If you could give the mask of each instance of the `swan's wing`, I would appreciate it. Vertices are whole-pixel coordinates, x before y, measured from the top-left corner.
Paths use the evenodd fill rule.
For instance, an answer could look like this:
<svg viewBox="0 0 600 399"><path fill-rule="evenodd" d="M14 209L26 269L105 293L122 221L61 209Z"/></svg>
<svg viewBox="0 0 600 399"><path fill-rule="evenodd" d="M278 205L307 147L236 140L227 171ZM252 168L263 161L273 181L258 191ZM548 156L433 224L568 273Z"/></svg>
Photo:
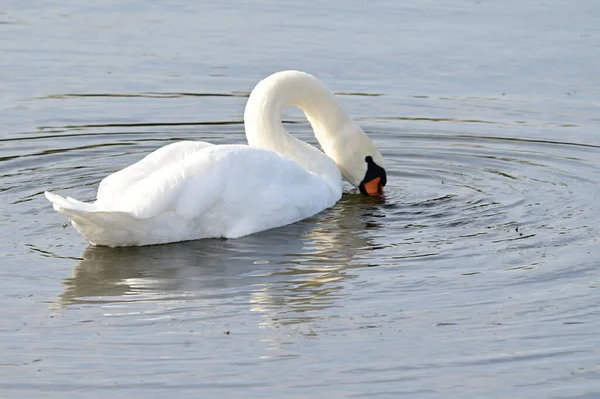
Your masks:
<svg viewBox="0 0 600 399"><path fill-rule="evenodd" d="M149 154L141 160L104 178L100 183L97 195L98 202L103 205L114 204L122 195L126 191L132 186L144 179L151 174L180 163L191 155L206 148L213 146L213 144L200 141L180 141L162 147Z"/></svg>
<svg viewBox="0 0 600 399"><path fill-rule="evenodd" d="M110 203L103 204L106 208L116 211L127 212L140 219L150 218L165 212L173 212L185 219L190 220L201 215L212 217L221 225L229 223L223 220L234 222L236 218L245 217L259 213L277 215L283 207L286 211L286 215L301 213L296 207L313 206L316 194L327 191L326 184L323 180L305 170L295 162L272 151L244 145L218 145L204 148L150 173L134 182L123 191L112 196Z"/></svg>

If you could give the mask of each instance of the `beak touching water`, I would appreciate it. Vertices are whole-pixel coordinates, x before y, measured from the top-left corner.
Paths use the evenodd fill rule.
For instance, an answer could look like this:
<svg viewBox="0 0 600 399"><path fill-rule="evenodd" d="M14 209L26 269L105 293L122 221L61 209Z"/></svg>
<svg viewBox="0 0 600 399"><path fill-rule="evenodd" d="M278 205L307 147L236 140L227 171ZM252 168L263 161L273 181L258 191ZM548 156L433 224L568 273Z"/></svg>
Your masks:
<svg viewBox="0 0 600 399"><path fill-rule="evenodd" d="M366 183L363 185L366 195L376 197L382 198L384 196L383 191L383 186L381 183L381 179L382 178L378 177Z"/></svg>
<svg viewBox="0 0 600 399"><path fill-rule="evenodd" d="M365 177L359 186L359 189L362 194L374 197L384 198L383 188L387 182L387 178L385 170L374 162L371 156L367 156L365 159L368 165L368 168Z"/></svg>

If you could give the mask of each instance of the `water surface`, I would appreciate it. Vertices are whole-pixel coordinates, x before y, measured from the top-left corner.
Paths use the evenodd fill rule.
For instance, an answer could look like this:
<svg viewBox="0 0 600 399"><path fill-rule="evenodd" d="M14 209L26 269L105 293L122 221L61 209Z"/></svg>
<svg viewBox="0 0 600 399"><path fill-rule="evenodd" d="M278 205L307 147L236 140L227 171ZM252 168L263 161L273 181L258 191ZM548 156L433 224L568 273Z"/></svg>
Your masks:
<svg viewBox="0 0 600 399"><path fill-rule="evenodd" d="M545 398L595 398L600 396L599 275L600 82L600 9L595 1L505 2L319 2L294 6L278 2L104 2L91 5L71 1L22 3L9 0L0 12L0 192L1 228L0 395L4 398L191 397ZM376 143L386 158L388 174L387 199L383 204L359 196L348 186L342 200L333 208L300 223L235 240L206 240L142 248L90 248L41 195L47 188L84 200L93 200L100 179L166 144L183 139L244 144L242 117L246 97L257 81L275 71L290 68L311 72L325 82ZM315 143L308 124L297 110L285 110L286 127L304 140Z"/></svg>

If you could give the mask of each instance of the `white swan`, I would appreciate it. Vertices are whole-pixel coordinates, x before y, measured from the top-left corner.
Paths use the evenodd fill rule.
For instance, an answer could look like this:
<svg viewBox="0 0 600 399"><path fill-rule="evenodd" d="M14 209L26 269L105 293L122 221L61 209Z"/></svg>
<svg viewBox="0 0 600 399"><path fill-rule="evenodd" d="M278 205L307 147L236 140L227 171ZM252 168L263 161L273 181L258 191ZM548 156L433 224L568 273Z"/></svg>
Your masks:
<svg viewBox="0 0 600 399"><path fill-rule="evenodd" d="M283 71L272 75L259 82L249 97L244 116L245 129L249 145L218 145L197 141L177 142L158 149L138 162L103 179L100 184L95 203L85 203L45 191L45 196L52 202L55 210L69 217L73 225L91 244L107 246L140 246L214 237L234 238L289 224L314 215L332 206L342 197L341 175L367 195L382 196L386 178L382 156L362 129L354 123L325 86L311 75L296 71ZM282 126L281 115L285 106L297 106L305 113L324 152L290 135Z"/></svg>

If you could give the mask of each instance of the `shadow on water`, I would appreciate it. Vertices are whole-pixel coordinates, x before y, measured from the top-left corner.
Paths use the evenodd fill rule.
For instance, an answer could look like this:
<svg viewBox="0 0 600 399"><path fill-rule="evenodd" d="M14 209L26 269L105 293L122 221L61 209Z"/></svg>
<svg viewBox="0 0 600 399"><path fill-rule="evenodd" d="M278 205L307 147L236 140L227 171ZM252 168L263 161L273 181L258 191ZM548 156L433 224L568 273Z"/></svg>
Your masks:
<svg viewBox="0 0 600 399"><path fill-rule="evenodd" d="M155 246L119 248L91 247L85 249L71 276L63 281L65 291L57 298L60 306L122 302L179 300L206 300L235 301L245 296L256 311L274 307L285 314L329 307L334 299L343 295L342 282L353 277L351 269L370 266L360 255L373 251L372 233L379 228L372 211L378 205L356 195L348 194L332 209L310 219L288 226L233 240L210 239Z"/></svg>

